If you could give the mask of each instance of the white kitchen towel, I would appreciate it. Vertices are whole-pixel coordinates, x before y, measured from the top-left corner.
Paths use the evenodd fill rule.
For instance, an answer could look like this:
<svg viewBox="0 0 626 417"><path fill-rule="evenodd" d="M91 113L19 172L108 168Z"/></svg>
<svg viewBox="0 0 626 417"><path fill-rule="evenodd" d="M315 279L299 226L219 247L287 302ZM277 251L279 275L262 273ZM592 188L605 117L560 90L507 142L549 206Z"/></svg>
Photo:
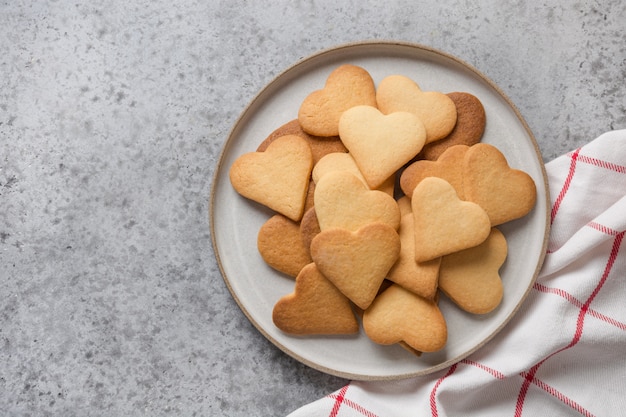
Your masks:
<svg viewBox="0 0 626 417"><path fill-rule="evenodd" d="M611 416L626 415L626 245L623 240L626 229L626 130L606 132L590 143L546 164L552 201L550 238L545 262L532 291L516 315L498 335L477 352L444 370L427 376L388 382L351 382L339 390L294 411L289 417L316 417L491 416Z"/></svg>

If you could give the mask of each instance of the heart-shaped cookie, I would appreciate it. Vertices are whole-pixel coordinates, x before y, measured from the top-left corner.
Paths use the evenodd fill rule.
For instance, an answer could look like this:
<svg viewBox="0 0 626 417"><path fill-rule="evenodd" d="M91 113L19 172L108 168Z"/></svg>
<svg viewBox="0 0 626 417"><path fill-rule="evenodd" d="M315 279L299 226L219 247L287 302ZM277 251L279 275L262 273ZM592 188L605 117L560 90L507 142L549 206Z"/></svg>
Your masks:
<svg viewBox="0 0 626 417"><path fill-rule="evenodd" d="M505 157L495 146L484 143L480 143L471 147L466 153L464 163L464 187L465 199L481 206L487 213L491 221L491 226L495 226L524 216L534 207L536 200L536 186L530 175L523 171L510 168Z"/></svg>
<svg viewBox="0 0 626 417"><path fill-rule="evenodd" d="M483 106L480 100L475 96L466 92L453 92L445 95L451 98L454 103L457 110L457 120L455 126L448 136L442 139L424 146L419 156L421 159L436 160L448 147L456 145L462 145L471 146L480 142L486 126L486 114Z"/></svg>
<svg viewBox="0 0 626 417"><path fill-rule="evenodd" d="M288 135L279 138L270 144L264 152L251 152L242 155L235 160L229 171L230 180L233 187L238 193L245 197L270 208L294 221L299 221L303 213L306 195L312 169L312 156L310 147L306 140L296 135Z"/></svg>
<svg viewBox="0 0 626 417"><path fill-rule="evenodd" d="M320 271L326 277L345 295L361 309L366 309L375 297L390 268L396 261L400 252L400 238L394 228L382 223L375 223L364 226L355 232L338 228L324 230L313 239L310 248L312 258Z"/></svg>
<svg viewBox="0 0 626 417"><path fill-rule="evenodd" d="M447 181L436 177L427 177L420 182L415 189L411 199L414 218L414 227L416 255L416 262L423 262L480 244L486 239L490 232L491 226L489 218L484 210L478 205L474 203L460 200L452 186Z"/></svg>
<svg viewBox="0 0 626 417"><path fill-rule="evenodd" d="M321 231L337 227L355 231L368 223L381 222L387 224L396 230L400 223L400 215L398 206L395 200L383 191L371 190L358 178L352 173L345 171L332 171L323 176L316 185L314 199L314 205Z"/></svg>
<svg viewBox="0 0 626 417"><path fill-rule="evenodd" d="M427 133L426 144L443 138L450 134L456 123L457 118L456 107L452 99L445 94L435 91L422 91L418 84L410 78L400 75L391 75L383 79L378 86L376 97L378 107L382 113L387 114L402 111L410 112L416 115L424 124Z"/></svg>
<svg viewBox="0 0 626 417"><path fill-rule="evenodd" d="M338 135L338 122L343 112L352 107L359 105L367 105L376 106L376 91L373 79L367 71L358 66L346 64L338 67L329 74L323 89L314 91L305 98L298 111L298 119L303 130L309 134L326 137Z"/></svg>
<svg viewBox="0 0 626 417"><path fill-rule="evenodd" d="M481 244L475 247L444 256L441 262L439 282L439 288L456 304L465 311L476 314L483 314L491 312L500 304L503 296L503 286L499 271L507 256L507 243L503 234L494 227L488 238Z"/></svg>
<svg viewBox="0 0 626 417"><path fill-rule="evenodd" d="M463 199L464 194L463 163L465 154L469 147L464 145L456 145L447 149L436 161L424 160L418 160L409 165L402 173L400 177L400 186L405 195L411 196L416 186L425 178L430 176L437 177L444 179L452 185L460 199Z"/></svg>
<svg viewBox="0 0 626 417"><path fill-rule="evenodd" d="M347 171L352 173L360 179L367 185L367 181L363 176L351 154L349 153L335 152L337 153L330 153L321 158L314 166L312 173L312 178L314 182L318 182L320 178L328 172L337 171ZM384 182L377 189L393 196L395 184L395 175L392 175Z"/></svg>
<svg viewBox="0 0 626 417"><path fill-rule="evenodd" d="M394 284L377 297L363 315L363 327L365 332L372 341L380 344L387 345L404 342L413 349L422 352L432 352L440 350L447 343L447 324L439 308L435 302L419 296L405 289L398 285Z"/></svg>
<svg viewBox="0 0 626 417"><path fill-rule="evenodd" d="M432 260L419 263L415 261L415 253L414 220L412 213L409 213L402 216L399 230L399 234L401 241L401 251L398 259L388 273L386 278L421 296L428 299L433 299L437 291L437 286L439 269L441 258L436 258Z"/></svg>
<svg viewBox="0 0 626 417"><path fill-rule="evenodd" d="M266 263L273 268L287 275L295 278L303 267L312 262L308 249L304 245L302 238L299 224L280 214L276 214L266 221L260 228L257 238L257 245L259 252Z"/></svg>
<svg viewBox="0 0 626 417"><path fill-rule="evenodd" d="M358 332L359 326L348 299L331 283L320 273L315 264L311 263L303 268L296 278L294 292L284 296L278 300L273 309L272 318L275 325L283 331L292 334L306 335L321 334L350 334Z"/></svg>
<svg viewBox="0 0 626 417"><path fill-rule="evenodd" d="M426 140L426 131L423 124L414 114L404 111L383 114L375 107L362 105L353 107L345 111L339 121L339 134L342 141L354 159L358 167L371 189L375 189L395 174L395 172L420 152Z"/></svg>

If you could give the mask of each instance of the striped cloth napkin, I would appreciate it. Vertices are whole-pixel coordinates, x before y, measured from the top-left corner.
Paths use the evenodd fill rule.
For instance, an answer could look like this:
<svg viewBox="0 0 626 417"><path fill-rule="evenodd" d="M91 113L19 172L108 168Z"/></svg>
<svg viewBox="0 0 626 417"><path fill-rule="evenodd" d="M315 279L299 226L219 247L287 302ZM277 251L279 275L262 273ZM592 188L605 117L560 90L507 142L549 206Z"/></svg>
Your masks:
<svg viewBox="0 0 626 417"><path fill-rule="evenodd" d="M546 164L552 201L551 221L552 227L546 259L534 288L516 315L503 330L486 345L469 357L435 374L392 382L351 382L339 390L292 412L288 417L349 417L458 416L616 416L626 414L626 244L623 240L626 229L626 130L606 132L590 143Z"/></svg>

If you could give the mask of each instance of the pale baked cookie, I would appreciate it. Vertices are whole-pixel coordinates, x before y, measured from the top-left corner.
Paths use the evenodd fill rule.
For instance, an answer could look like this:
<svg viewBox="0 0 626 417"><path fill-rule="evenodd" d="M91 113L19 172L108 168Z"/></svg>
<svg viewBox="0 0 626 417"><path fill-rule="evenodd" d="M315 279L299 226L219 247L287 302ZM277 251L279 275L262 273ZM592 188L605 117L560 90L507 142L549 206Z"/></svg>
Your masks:
<svg viewBox="0 0 626 417"><path fill-rule="evenodd" d="M435 160L449 147L455 145L462 145L471 146L481 141L486 125L486 114L483 106L480 100L475 96L466 92L453 92L445 95L451 98L455 105L457 112L457 118L455 126L449 135L438 141L425 145L418 157L421 159Z"/></svg>
<svg viewBox="0 0 626 417"><path fill-rule="evenodd" d="M381 112L385 114L402 111L414 113L424 124L427 133L426 144L443 138L450 134L456 123L457 118L456 107L452 99L443 93L435 91L423 91L415 81L403 75L391 75L383 79L379 84L376 95L377 105Z"/></svg>
<svg viewBox="0 0 626 417"><path fill-rule="evenodd" d="M481 206L489 216L492 227L522 217L530 212L536 203L536 186L530 175L523 171L510 168L505 157L495 146L484 143L480 143L473 146L467 151L464 161L464 190L466 200L471 201Z"/></svg>
<svg viewBox="0 0 626 417"><path fill-rule="evenodd" d="M303 137L310 144L313 157L313 163L314 165L325 155L329 153L343 153L348 152L338 136L324 137L311 135L303 131L298 120L296 119L281 126L272 132L257 148L257 152L263 152L273 141L282 136L291 135L295 135Z"/></svg>
<svg viewBox="0 0 626 417"><path fill-rule="evenodd" d="M247 198L266 206L275 211L295 221L299 221L303 213L306 196L313 164L311 149L306 140L296 135L289 135L278 138L263 152L252 152L244 154L237 158L231 167L229 173L231 184L238 193Z"/></svg>
<svg viewBox="0 0 626 417"><path fill-rule="evenodd" d="M439 289L462 309L472 314L484 314L493 311L501 302L503 295L503 286L499 271L507 256L507 243L503 234L498 229L493 228L488 238L481 244L475 247L444 256L441 263L439 282Z"/></svg>
<svg viewBox="0 0 626 417"><path fill-rule="evenodd" d="M352 173L366 184L365 178L362 175L350 153L331 153L321 158L314 166L312 173L312 180L317 183L326 173L336 171L347 171Z"/></svg>
<svg viewBox="0 0 626 417"><path fill-rule="evenodd" d="M354 106L345 111L339 121L339 134L342 141L352 156L371 189L375 189L395 174L397 170L407 163L421 151L426 139L426 131L423 124L418 117L408 111L401 111L383 114L375 106Z"/></svg>
<svg viewBox="0 0 626 417"><path fill-rule="evenodd" d="M414 219L415 245L416 251L415 258L417 262L424 262L445 255L475 246L483 242L490 233L491 225L487 213L478 205L474 203L460 200L452 186L445 180L435 177L427 177L419 183L415 189L411 200Z"/></svg>
<svg viewBox="0 0 626 417"><path fill-rule="evenodd" d="M464 157L469 147L465 145L456 145L447 149L436 161L424 160L418 160L410 164L402 173L400 177L400 186L405 195L412 196L414 188L425 178L432 176L444 179L453 186L460 199L464 199Z"/></svg>
<svg viewBox="0 0 626 417"><path fill-rule="evenodd" d="M380 222L387 224L397 230L400 223L400 214L398 206L395 200L385 192L368 189L364 183L352 173L345 171L333 171L323 176L316 185L314 200L314 205L321 230L338 227L354 231L369 223Z"/></svg>
<svg viewBox="0 0 626 417"><path fill-rule="evenodd" d="M266 221L260 229L257 238L257 245L259 252L266 263L273 268L287 275L295 278L303 267L312 262L308 249L305 247L301 237L300 225L280 214L276 214Z"/></svg>
<svg viewBox="0 0 626 417"><path fill-rule="evenodd" d="M323 89L314 91L305 98L298 111L298 120L304 131L310 134L320 136L335 136L339 134L338 127L339 120L343 112L354 106L361 105L376 106L376 89L371 75L363 68L353 65L346 64L340 66L331 72L327 79Z"/></svg>
<svg viewBox="0 0 626 417"><path fill-rule="evenodd" d="M424 352L433 352L442 349L447 341L447 324L437 304L432 300L428 300L413 293L398 285L394 284L377 297L363 315L363 328L368 337L373 341L380 344L387 345L403 342L415 351Z"/></svg>
<svg viewBox="0 0 626 417"><path fill-rule="evenodd" d="M415 261L416 253L414 229L414 220L412 212L402 216L399 234L401 241L401 251L398 259L387 275L387 279L400 285L416 294L428 299L434 299L438 286L438 277L441 258L439 257L432 260L419 263Z"/></svg>
<svg viewBox="0 0 626 417"><path fill-rule="evenodd" d="M274 323L278 328L287 333L301 335L316 335L349 334L358 333L359 325L351 307L350 301L331 283L319 272L315 264L311 263L303 268L296 278L294 292L280 298L273 308L272 318Z"/></svg>
<svg viewBox="0 0 626 417"><path fill-rule="evenodd" d="M328 172L337 171L347 171L352 173L360 179L369 187L354 159L350 153L337 152L328 154L319 160L315 165L312 172L312 177L314 182L318 182L320 178ZM377 189L393 196L395 185L395 175L392 175L384 182Z"/></svg>
<svg viewBox="0 0 626 417"><path fill-rule="evenodd" d="M322 230L312 241L310 250L312 258L320 271L326 277L345 295L361 309L366 309L375 297L390 268L396 261L400 252L400 239L395 229L383 223L371 223L354 232L345 229L337 228Z"/></svg>

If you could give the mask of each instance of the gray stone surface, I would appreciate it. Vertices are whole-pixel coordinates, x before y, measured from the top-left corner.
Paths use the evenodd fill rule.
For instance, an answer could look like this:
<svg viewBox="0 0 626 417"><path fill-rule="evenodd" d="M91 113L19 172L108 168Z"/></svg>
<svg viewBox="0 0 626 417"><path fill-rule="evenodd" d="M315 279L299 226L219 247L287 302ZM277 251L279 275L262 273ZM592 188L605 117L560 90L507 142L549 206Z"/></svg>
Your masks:
<svg viewBox="0 0 626 417"><path fill-rule="evenodd" d="M261 87L292 63L323 48L357 40L394 39L425 44L459 56L496 82L518 107L535 134L545 161L575 148L610 129L626 128L625 80L626 76L626 4L620 0L566 2L468 1L388 1L384 3L357 1L214 1L33 0L0 2L0 415L119 416L282 415L343 385L346 381L320 373L294 361L269 343L251 326L232 299L220 275L211 246L207 210L213 175L223 142L240 112Z"/></svg>

